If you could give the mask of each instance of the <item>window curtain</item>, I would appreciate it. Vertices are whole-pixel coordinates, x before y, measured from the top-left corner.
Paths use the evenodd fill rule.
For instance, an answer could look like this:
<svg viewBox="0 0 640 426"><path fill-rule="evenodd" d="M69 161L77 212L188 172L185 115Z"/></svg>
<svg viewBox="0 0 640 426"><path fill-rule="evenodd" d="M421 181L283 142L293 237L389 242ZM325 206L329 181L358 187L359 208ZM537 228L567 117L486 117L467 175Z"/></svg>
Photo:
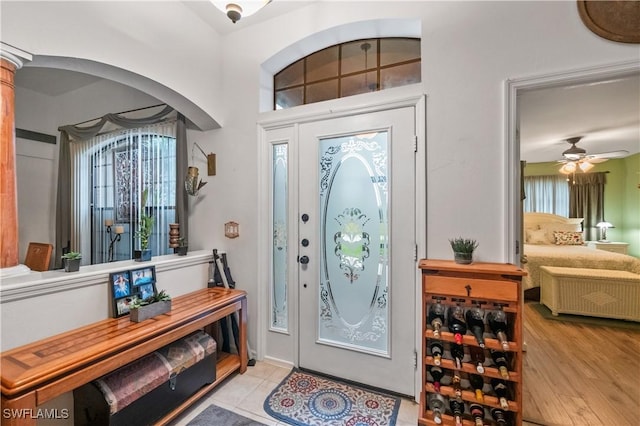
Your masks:
<svg viewBox="0 0 640 426"><path fill-rule="evenodd" d="M147 205L152 211L157 232L150 240L150 248L155 255L168 254L168 235L169 223L175 222L176 151L176 119L131 129L122 129L98 135L84 142L70 142L70 156L74 179L70 189L72 193L72 246L84 254L91 253L91 263L109 262L110 239L103 225L106 218L125 228L114 250L114 261L120 254L120 260L130 259L134 247L133 238L136 228L137 207L144 187L150 190Z"/></svg>
<svg viewBox="0 0 640 426"><path fill-rule="evenodd" d="M528 176L524 177L524 189L526 196L524 200L524 212L539 212L555 214L569 218L569 187L565 177L556 175L547 175L545 176Z"/></svg>
<svg viewBox="0 0 640 426"><path fill-rule="evenodd" d="M583 226L586 240L598 240L598 230L595 225L604 219L604 190L606 182L606 172L595 172L586 174L576 174L570 186L570 199L569 210L571 217L584 217Z"/></svg>
<svg viewBox="0 0 640 426"><path fill-rule="evenodd" d="M62 255L64 248L71 249L71 241L77 241L77 237L80 231L78 227L73 225L72 188L73 174L71 156L71 143L85 143L97 135L108 122L126 129L136 128L161 122L165 118L174 111L170 106L166 106L163 110L148 117L136 118L128 118L120 114L108 114L104 116L94 125L83 127L72 125L59 126L60 136L60 143L58 163L58 184L56 210L55 268L62 268ZM176 197L176 222L185 221L181 226L181 236L186 236L188 231L187 219L188 215L188 204L181 176L186 176L187 162L187 150L186 129L184 116L179 113L176 131L177 162Z"/></svg>

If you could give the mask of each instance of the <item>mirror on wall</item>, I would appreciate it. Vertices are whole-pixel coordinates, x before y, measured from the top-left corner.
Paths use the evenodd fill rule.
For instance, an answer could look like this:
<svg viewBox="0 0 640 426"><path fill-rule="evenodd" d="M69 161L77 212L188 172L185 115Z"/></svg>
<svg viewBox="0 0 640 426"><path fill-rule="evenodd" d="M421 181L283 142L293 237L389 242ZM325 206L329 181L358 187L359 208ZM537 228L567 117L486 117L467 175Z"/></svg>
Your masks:
<svg viewBox="0 0 640 426"><path fill-rule="evenodd" d="M55 215L57 191L57 162L59 146L59 126L70 124L90 125L96 123L95 118L111 112L127 111L161 103L153 97L128 86L88 74L73 71L35 66L25 66L15 72L16 169L17 185L19 260L23 264L29 242L55 243ZM83 264L108 262L110 258L114 260L131 259L130 252L134 243L130 223L114 223L109 228L103 219L98 225L92 226L94 235L89 244L96 244L97 250L72 247L73 250L83 251ZM80 213L93 218L91 209L95 203L88 199L87 210ZM105 185L93 182L84 182L98 191ZM116 231L122 231L118 241L111 243ZM113 258L109 255L113 249Z"/></svg>

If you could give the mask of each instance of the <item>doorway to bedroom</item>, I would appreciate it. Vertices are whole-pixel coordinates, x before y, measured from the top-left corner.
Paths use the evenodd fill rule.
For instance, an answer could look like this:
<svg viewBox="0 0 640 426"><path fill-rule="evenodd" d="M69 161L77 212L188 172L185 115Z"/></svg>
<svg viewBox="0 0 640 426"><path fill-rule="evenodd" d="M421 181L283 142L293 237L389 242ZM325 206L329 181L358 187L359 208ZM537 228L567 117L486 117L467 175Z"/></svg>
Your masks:
<svg viewBox="0 0 640 426"><path fill-rule="evenodd" d="M607 229L609 241L624 242L635 257L640 257L640 234L630 229L640 229L640 190L640 163L638 138L640 126L635 112L635 120L623 120L615 108L625 105L625 95L635 96L632 107L638 108L637 100L640 95L637 83L629 88L615 91L615 87L640 79L640 70L636 62L509 81L508 129L513 183L511 190L510 215L513 228L513 259L528 269L528 248L523 217L524 203L522 196L534 196L523 190L524 176L547 175L559 182L573 181L573 175L560 173L562 153L573 146L566 140L575 136L583 136L575 146L586 149L586 155L628 150L627 156L596 163L585 173L579 168L576 173L588 174L599 171L607 172L603 203L604 219L616 227ZM524 361L524 419L541 424L583 425L587 417L593 425L634 424L625 413L626 407L637 405L640 400L638 391L618 393L628 376L640 374L640 365L634 357L628 357L626 346L637 348L638 330L562 321L546 318L538 313L539 283L534 280L525 284L524 333L527 350ZM582 98L579 104L558 112L554 110L562 96L578 93L582 89L598 90L601 94L595 103ZM599 115L611 119L608 125L591 120L588 126L581 127L570 117L577 114L586 117L600 107L608 109ZM607 361L594 361L592 348L601 344L608 347ZM531 134L543 132L546 125L558 124L558 129L535 139ZM635 134L635 146L624 145L624 139ZM548 152L535 154L536 141ZM549 212L565 217L570 216L567 210ZM587 239L599 238L597 228ZM618 127L616 131L605 130L613 125ZM619 343L609 349L613 338ZM609 146L594 144L608 142ZM583 389L597 389L588 393ZM562 400L571 402L559 404ZM609 396L618 395L614 400Z"/></svg>

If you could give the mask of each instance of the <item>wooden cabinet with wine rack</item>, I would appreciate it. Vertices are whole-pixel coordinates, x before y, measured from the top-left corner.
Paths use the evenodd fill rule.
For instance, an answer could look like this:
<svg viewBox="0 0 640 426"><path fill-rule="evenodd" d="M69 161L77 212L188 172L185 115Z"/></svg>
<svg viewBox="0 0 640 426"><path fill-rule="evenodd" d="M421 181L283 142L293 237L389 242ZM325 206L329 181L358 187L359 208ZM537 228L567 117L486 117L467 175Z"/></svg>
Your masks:
<svg viewBox="0 0 640 426"><path fill-rule="evenodd" d="M486 425L500 425L504 424L518 426L522 424L522 347L523 343L522 326L522 294L521 281L526 272L516 266L508 264L476 262L465 265L446 260L423 259L418 263L422 273L422 362L418 363L422 371L422 387L418 420L418 425L429 426L438 424L455 426L456 422L449 405L451 400L463 403L464 411L461 416L463 426ZM465 311L477 307L487 313L502 310L506 319L506 342L500 341L485 322L483 326L484 349L470 330L463 335L461 343L464 353L461 364L457 364L451 355L451 349L458 348L454 334L449 328L449 321L445 321L436 339L429 317L429 308L436 303L441 303L447 312L458 305ZM445 408L437 424L428 402L438 393L444 397ZM483 397L480 401L469 381L472 375L477 381L479 375L483 381ZM506 365L508 372L500 371L492 359L492 354L506 354ZM437 339L445 349L439 360L431 353L430 346ZM497 378L506 388L506 399L500 400L491 383L496 383ZM483 419L474 420L470 412L471 404L480 404L480 412L484 409ZM478 368L470 357L472 353L477 357L479 352L485 359ZM500 410L505 415L506 423L498 423L492 415L500 416ZM445 376L436 383L432 375L433 370ZM438 361L440 365L434 370Z"/></svg>

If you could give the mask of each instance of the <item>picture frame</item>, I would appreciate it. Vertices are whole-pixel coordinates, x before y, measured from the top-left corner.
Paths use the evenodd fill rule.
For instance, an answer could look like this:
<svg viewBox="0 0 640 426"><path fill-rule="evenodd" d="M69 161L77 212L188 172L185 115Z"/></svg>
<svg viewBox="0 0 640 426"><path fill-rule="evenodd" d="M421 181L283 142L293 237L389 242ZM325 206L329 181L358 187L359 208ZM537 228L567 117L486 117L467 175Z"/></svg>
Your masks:
<svg viewBox="0 0 640 426"><path fill-rule="evenodd" d="M131 296L133 294L132 287L131 279L131 275L129 271L122 271L118 272L110 273L110 285L112 297L114 299L119 299L123 297Z"/></svg>
<svg viewBox="0 0 640 426"><path fill-rule="evenodd" d="M134 286L136 287L145 284L152 283L156 283L156 277L155 266L144 266L146 267L131 270L131 278Z"/></svg>
<svg viewBox="0 0 640 426"><path fill-rule="evenodd" d="M109 284L112 303L113 316L115 318L129 314L129 305L134 299L133 287L131 283L131 276L130 271L121 271L119 272L114 272L109 274Z"/></svg>
<svg viewBox="0 0 640 426"><path fill-rule="evenodd" d="M146 283L148 284L143 284L139 286L137 286L138 293L135 294L142 300L144 300L156 295L157 291L155 285L155 283Z"/></svg>
<svg viewBox="0 0 640 426"><path fill-rule="evenodd" d="M133 296L128 296L117 299L114 299L113 305L114 307L114 317L121 317L130 314L130 307L133 302L138 299L138 295L131 295Z"/></svg>
<svg viewBox="0 0 640 426"><path fill-rule="evenodd" d="M138 296L142 300L146 299L157 294L156 283L156 275L155 266L144 266L146 267L131 270L131 277L133 286L132 293Z"/></svg>

